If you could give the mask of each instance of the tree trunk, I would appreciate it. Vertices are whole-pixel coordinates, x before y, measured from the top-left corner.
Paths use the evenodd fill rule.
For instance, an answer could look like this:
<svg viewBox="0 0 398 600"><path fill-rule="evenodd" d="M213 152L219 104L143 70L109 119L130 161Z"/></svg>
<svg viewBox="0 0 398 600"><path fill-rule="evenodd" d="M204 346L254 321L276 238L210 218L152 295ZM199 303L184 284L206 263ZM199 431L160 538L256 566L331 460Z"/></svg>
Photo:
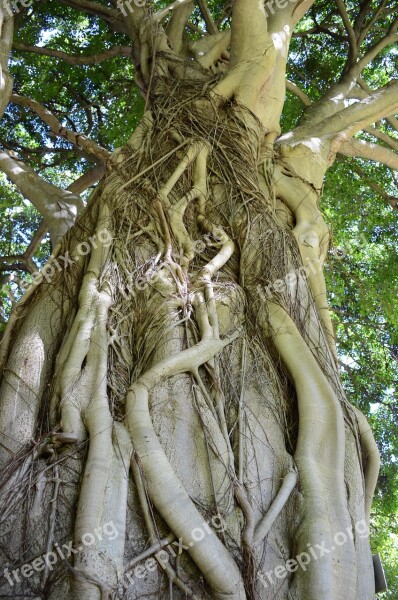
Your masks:
<svg viewBox="0 0 398 600"><path fill-rule="evenodd" d="M238 41L231 55L232 72L221 80L195 61L182 63L171 56L160 57L150 85L150 108L128 144L111 155L106 176L90 200L89 207L66 236L13 315L2 345L3 372L0 413L2 476L1 550L5 567L3 597L98 600L110 597L237 600L274 598L278 600L373 600L374 578L368 535L369 510L378 468L377 450L364 422L344 396L336 367L334 342L322 272L329 236L317 205L327 160L303 143L274 145L281 110L260 100L273 68L283 82L285 76L271 47L248 67ZM236 22L242 3L236 2Z"/></svg>

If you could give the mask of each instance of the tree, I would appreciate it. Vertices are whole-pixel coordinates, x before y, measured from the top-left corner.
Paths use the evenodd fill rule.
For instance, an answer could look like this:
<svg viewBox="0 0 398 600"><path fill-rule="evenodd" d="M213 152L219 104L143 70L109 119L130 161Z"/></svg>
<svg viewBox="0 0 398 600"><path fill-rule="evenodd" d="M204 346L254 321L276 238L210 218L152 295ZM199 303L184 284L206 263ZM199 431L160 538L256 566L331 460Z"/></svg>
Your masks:
<svg viewBox="0 0 398 600"><path fill-rule="evenodd" d="M91 0L61 0L17 13L4 2L1 14L2 111L9 103L3 124L24 125L16 140L3 139L0 168L44 218L26 252L2 258L3 269L31 272L32 284L14 308L1 342L0 458L3 466L2 496L5 597L85 598L127 597L333 600L374 598L375 586L368 532L371 504L379 469L379 453L365 416L347 400L339 375L335 336L327 301L323 266L328 256L330 234L319 205L326 173L338 155L372 160L396 170L398 83L376 65L391 59L388 51L398 38L395 2L330 3L299 0L212 2L95 2ZM127 104L136 93L118 99L133 135L114 151L99 106L130 74L128 65L112 72L110 58L134 65L134 79L144 101L143 116L134 129L135 112ZM301 89L298 78L285 78L292 43L311 46L311 38L339 46L332 72L320 60L324 89ZM298 123L282 134L281 123L286 88L306 107ZM53 248L51 256L38 275L32 257L48 228ZM72 54L65 33L72 22L92 51ZM40 161L53 152L61 158L52 165L53 181L39 174ZM81 176L65 189L57 185L56 175L70 168ZM43 46L42 31L63 37L63 44ZM14 90L7 66L12 45L15 51ZM43 90L29 80L33 73L50 81ZM73 97L80 109L76 119L65 109ZM85 206L80 194L101 179ZM395 208L396 202L389 189L380 193ZM97 66L87 81L84 64ZM316 48L307 61L320 56Z"/></svg>

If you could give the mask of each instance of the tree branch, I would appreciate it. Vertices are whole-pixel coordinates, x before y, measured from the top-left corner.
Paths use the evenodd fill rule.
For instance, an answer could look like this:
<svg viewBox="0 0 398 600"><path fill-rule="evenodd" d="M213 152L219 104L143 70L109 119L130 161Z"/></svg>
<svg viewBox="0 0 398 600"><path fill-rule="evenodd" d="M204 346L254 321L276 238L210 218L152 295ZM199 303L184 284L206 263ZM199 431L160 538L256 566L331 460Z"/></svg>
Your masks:
<svg viewBox="0 0 398 600"><path fill-rule="evenodd" d="M90 187L95 184L104 176L106 169L105 165L101 164L94 167L89 170L84 174L68 186L67 190L75 194L80 194Z"/></svg>
<svg viewBox="0 0 398 600"><path fill-rule="evenodd" d="M311 106L312 102L308 95L296 85L296 84L289 80L286 80L286 89L296 95L306 107L307 107Z"/></svg>
<svg viewBox="0 0 398 600"><path fill-rule="evenodd" d="M358 50L356 36L352 25L346 9L345 3L341 0L336 0L336 4L344 25L348 35L349 45L349 50L348 65L352 65L356 58L358 54Z"/></svg>
<svg viewBox="0 0 398 600"><path fill-rule="evenodd" d="M120 14L116 9L112 9L105 6L92 0L57 0L62 4L64 4L91 14L101 17L110 22L120 19Z"/></svg>
<svg viewBox="0 0 398 600"><path fill-rule="evenodd" d="M398 111L398 80L394 80L386 86L376 91L365 99L357 102L323 119L312 126L310 121L304 125L297 128L294 133L294 137L300 136L305 137L309 136L323 138L334 135L343 134L350 137L370 124L375 122L386 116Z"/></svg>
<svg viewBox="0 0 398 600"><path fill-rule="evenodd" d="M192 0L175 0L175 1L165 8L160 10L153 15L152 17L153 21L159 23L167 16L169 12L182 7L184 5L188 3L192 2Z"/></svg>
<svg viewBox="0 0 398 600"><path fill-rule="evenodd" d="M3 257L0 257L0 271L22 270L32 274L38 271L38 267L33 260L33 257L46 234L48 229L46 222L43 220L40 224L31 241L23 254L19 255L11 255Z"/></svg>
<svg viewBox="0 0 398 600"><path fill-rule="evenodd" d="M398 35L396 32L398 24L398 16L389 29L387 35L369 49L367 53L364 55L348 69L342 78L328 89L323 97L313 104L310 109L305 115L303 120L303 124L308 121L308 123L320 122L330 118L334 115L340 115L345 106L347 98L356 97L356 93L359 89L356 83L361 87L369 94L373 95L379 91L374 92L360 77L362 71L384 48L398 40ZM362 98L365 103L367 100L364 94L358 94L358 97ZM390 116L386 112L383 117ZM368 121L366 125L372 122Z"/></svg>
<svg viewBox="0 0 398 600"><path fill-rule="evenodd" d="M67 53L49 48L36 46L30 46L23 43L13 42L13 48L19 51L26 52L30 52L51 57L57 58L64 61L69 64L76 65L89 65L96 64L115 57L116 56L131 56L131 47L127 46L117 46L99 53L87 56L83 55L71 55Z"/></svg>
<svg viewBox="0 0 398 600"><path fill-rule="evenodd" d="M131 24L126 17L129 13L118 5L119 10L109 8L92 0L58 0L58 2L70 7L96 16L105 20L113 31L124 34L131 38L132 36ZM132 17L139 9L135 9L135 13L130 13Z"/></svg>
<svg viewBox="0 0 398 600"><path fill-rule="evenodd" d="M373 91L363 78L359 77L358 80L358 86L363 90L364 94L364 96L369 95L373 93ZM385 119L390 125L390 126L398 132L398 119L390 115L385 117ZM358 96L359 98L359 93Z"/></svg>
<svg viewBox="0 0 398 600"><path fill-rule="evenodd" d="M174 10L166 29L166 33L172 47L175 52L179 53L182 47L184 31L188 20L194 8L194 3L192 1Z"/></svg>
<svg viewBox="0 0 398 600"><path fill-rule="evenodd" d="M49 183L39 176L28 166L21 161L13 158L5 152L0 152L0 168L17 187L22 194L32 203L41 214L48 224L51 238L54 245L59 241L66 232L73 224L77 215L83 210L84 205L79 195L67 190L63 190Z"/></svg>
<svg viewBox="0 0 398 600"><path fill-rule="evenodd" d="M292 27L294 28L295 26L307 12L311 7L314 4L315 0L299 0L293 5L292 18Z"/></svg>
<svg viewBox="0 0 398 600"><path fill-rule="evenodd" d="M43 219L24 253L20 255L11 255L0 258L0 272L15 270L21 270L26 271L32 274L37 272L38 268L33 259L33 257L46 234L48 230L48 226L45 220ZM105 165L100 165L91 169L68 186L67 191L76 194L80 194L103 177L105 170ZM71 221L70 226L74 223Z"/></svg>
<svg viewBox="0 0 398 600"><path fill-rule="evenodd" d="M29 98L14 94L11 97L11 101L20 106L28 108L34 111L45 123L49 125L54 134L65 139L78 148L84 151L96 161L100 160L102 162L106 161L110 156L110 152L85 136L70 130L62 126L58 118L45 107L36 101Z"/></svg>
<svg viewBox="0 0 398 600"><path fill-rule="evenodd" d="M393 196L389 194L382 188L377 184L371 180L363 170L357 165L351 163L350 168L360 176L373 191L374 191L388 203L393 209L398 210L398 198Z"/></svg>
<svg viewBox="0 0 398 600"><path fill-rule="evenodd" d="M38 270L36 264L32 269L32 265L28 264L25 259L23 255L8 255L3 257L0 256L0 272L13 271L22 271L27 272L32 274Z"/></svg>
<svg viewBox="0 0 398 600"><path fill-rule="evenodd" d="M214 22L211 14L207 5L206 0L197 0L197 3L201 12L203 18L205 22L207 31L210 34L215 34L219 32L217 25Z"/></svg>
<svg viewBox="0 0 398 600"><path fill-rule="evenodd" d="M388 123L394 130L398 132L398 119L392 116L388 116L390 117L385 117L385 119Z"/></svg>
<svg viewBox="0 0 398 600"><path fill-rule="evenodd" d="M365 3L364 8L360 12L354 26L356 31L358 35L358 44L361 45L370 29L371 29L381 15L385 7L387 0L382 0L376 12L368 24L363 27L362 28L362 24L366 16L370 11L372 6L371 2Z"/></svg>
<svg viewBox="0 0 398 600"><path fill-rule="evenodd" d="M349 72L354 80L358 77L365 67L370 62L386 47L393 44L398 41L397 26L398 28L398 16L389 29L387 35L380 40L369 49L362 57L352 68Z"/></svg>
<svg viewBox="0 0 398 600"><path fill-rule="evenodd" d="M0 120L2 117L5 109L9 101L10 96L12 92L13 80L8 70L8 63L11 50L14 30L14 19L7 14L2 2L0 5Z"/></svg>
<svg viewBox="0 0 398 600"><path fill-rule="evenodd" d="M398 170L398 155L392 151L376 144L356 139L347 139L338 147L338 153L347 156L375 161L381 163L394 170Z"/></svg>
<svg viewBox="0 0 398 600"><path fill-rule="evenodd" d="M379 130L378 128L369 126L370 127L365 127L363 130L391 147L394 150L398 152L398 140L393 138L385 133Z"/></svg>
<svg viewBox="0 0 398 600"><path fill-rule="evenodd" d="M265 39L267 38L268 31L266 14L258 0L235 0L233 4L231 39L231 59L230 64L231 68L242 62L247 62L254 61L264 54Z"/></svg>

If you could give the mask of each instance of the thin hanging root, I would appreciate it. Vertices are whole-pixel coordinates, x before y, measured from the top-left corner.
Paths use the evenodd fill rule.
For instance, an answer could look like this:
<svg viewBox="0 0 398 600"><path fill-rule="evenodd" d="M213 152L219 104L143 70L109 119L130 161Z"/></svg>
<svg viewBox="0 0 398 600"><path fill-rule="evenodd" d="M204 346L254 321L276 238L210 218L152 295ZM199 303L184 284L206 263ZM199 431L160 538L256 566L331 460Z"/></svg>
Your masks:
<svg viewBox="0 0 398 600"><path fill-rule="evenodd" d="M200 600L192 591L178 576L170 564L165 562L161 555L160 550L174 540L175 536L171 534L164 540L159 540L155 529L140 468L137 462L137 455L133 455L131 462L131 467L136 487L146 526L151 544L150 548L135 559L129 565L125 570L126 571L139 561L153 554L161 567L165 572L169 579L170 585L172 590L172 584L174 584L184 593L186 597L195 600Z"/></svg>
<svg viewBox="0 0 398 600"><path fill-rule="evenodd" d="M57 507L58 497L59 493L60 485L62 481L59 476L59 472L58 465L54 465L54 478L47 481L52 481L54 484L54 490L53 495L51 501L51 509L49 519L49 530L46 551L48 555L53 547L54 543L54 534L56 521ZM47 562L45 568L43 575L43 580L42 584L44 588L48 578L49 572L49 567Z"/></svg>
<svg viewBox="0 0 398 600"><path fill-rule="evenodd" d="M244 337L242 345L241 381L241 389L239 401L238 424L238 480L240 484L243 484L244 463L244 445L245 421L244 400L245 388L246 366L246 340Z"/></svg>
<svg viewBox="0 0 398 600"><path fill-rule="evenodd" d="M273 524L285 505L297 483L297 472L291 471L285 475L281 487L268 510L259 524L257 525L254 536L254 545L257 546L263 542Z"/></svg>
<svg viewBox="0 0 398 600"><path fill-rule="evenodd" d="M365 515L369 527L371 506L378 478L380 466L380 454L370 426L366 418L359 409L353 406L358 422L361 448L362 452L362 458L364 466L365 500Z"/></svg>
<svg viewBox="0 0 398 600"><path fill-rule="evenodd" d="M146 550L140 554L130 561L126 567L124 568L124 572L129 571L135 567L136 565L159 552L161 550L170 544L177 538L171 533L168 537L161 539L154 543Z"/></svg>
<svg viewBox="0 0 398 600"><path fill-rule="evenodd" d="M272 302L268 302L269 322L263 320L267 335L271 334L273 341L294 383L297 395L299 414L299 430L296 451L294 456L299 472L300 486L304 501L304 515L298 536L299 551L308 543L315 544L325 540L326 547L332 548L332 535L349 527L351 522L347 507L344 477L345 445L345 432L342 408L332 388L294 323L283 308ZM333 600L333 581L340 580L343 584L347 598L355 597L355 550L351 539L343 545L335 548L333 559L329 555L321 561L312 561L304 578L297 579L299 585L303 587L297 592L309 600ZM331 531L331 524L339 529ZM344 564L344 570L339 566Z"/></svg>

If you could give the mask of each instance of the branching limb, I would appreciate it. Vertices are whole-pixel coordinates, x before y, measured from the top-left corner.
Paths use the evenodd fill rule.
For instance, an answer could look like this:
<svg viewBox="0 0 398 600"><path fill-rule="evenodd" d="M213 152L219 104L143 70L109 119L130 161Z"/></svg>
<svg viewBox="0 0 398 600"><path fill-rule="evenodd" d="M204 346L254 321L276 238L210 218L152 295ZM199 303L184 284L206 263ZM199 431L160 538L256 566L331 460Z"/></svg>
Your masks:
<svg viewBox="0 0 398 600"><path fill-rule="evenodd" d="M11 16L7 11L3 3L0 3L0 120L2 117L5 109L9 101L10 96L12 92L13 80L8 70L8 63L11 50L14 31L14 21L11 10Z"/></svg>
<svg viewBox="0 0 398 600"><path fill-rule="evenodd" d="M69 64L74 65L93 65L115 57L116 56L131 56L131 47L127 46L117 46L99 53L86 56L87 55L73 55L47 47L31 46L23 43L13 42L13 48L22 52L29 52L60 59Z"/></svg>
<svg viewBox="0 0 398 600"><path fill-rule="evenodd" d="M214 102L219 104L225 99L230 100L234 99L239 104L247 108L262 124L266 131L279 132L279 121L282 99L276 90L279 85L284 89L284 72L280 71L281 77L274 76L278 54L274 42L268 32L266 15L259 2L252 0L248 2L239 0L233 4L234 12L232 23L231 39L230 68L226 75L213 89L211 93Z"/></svg>
<svg viewBox="0 0 398 600"><path fill-rule="evenodd" d="M311 106L312 102L308 95L302 90L294 83L288 80L286 80L286 89L296 95L306 107L307 107Z"/></svg>
<svg viewBox="0 0 398 600"><path fill-rule="evenodd" d="M188 20L194 8L194 4L192 0L191 2L181 6L175 9L169 22L166 29L166 33L169 40L174 51L177 53L181 51L183 43L183 35Z"/></svg>
<svg viewBox="0 0 398 600"><path fill-rule="evenodd" d="M257 60L264 55L264 48L268 35L268 31L266 14L258 0L235 0L233 4L232 23L231 50L231 59L230 64L232 69L240 63L249 63Z"/></svg>
<svg viewBox="0 0 398 600"><path fill-rule="evenodd" d="M368 33L372 28L382 14L386 6L387 0L382 0L379 5L372 18L371 17L366 25L364 23L366 19L369 15L372 10L372 3L368 1L362 3L356 19L355 18L354 28L356 35L358 39L358 43L360 46L365 39Z"/></svg>
<svg viewBox="0 0 398 600"><path fill-rule="evenodd" d="M362 169L358 166L354 164L350 164L350 168L360 176L366 184L390 205L393 209L398 210L398 197L393 196L389 194L379 185L370 179Z"/></svg>
<svg viewBox="0 0 398 600"><path fill-rule="evenodd" d="M46 124L50 126L52 132L56 135L65 139L76 147L82 150L96 162L99 161L104 162L109 158L110 152L85 136L64 127L55 115L42 105L36 101L26 97L13 94L11 97L11 101L20 106L28 108L34 111Z"/></svg>
<svg viewBox="0 0 398 600"><path fill-rule="evenodd" d="M358 94L358 98L364 99L369 95L371 95L374 91L365 81L362 77L358 77L358 86L356 86L360 88L360 94ZM391 115L389 115L384 118L394 130L398 132L398 119Z"/></svg>
<svg viewBox="0 0 398 600"><path fill-rule="evenodd" d="M175 1L165 8L152 15L152 20L157 23L159 23L165 18L166 18L170 11L175 11L173 10L180 9L183 5L187 4L191 4L192 0L175 0Z"/></svg>
<svg viewBox="0 0 398 600"><path fill-rule="evenodd" d="M218 61L227 51L231 42L231 31L229 30L224 31L224 32L205 37L190 44L190 49L195 56L197 61L205 68L208 69Z"/></svg>
<svg viewBox="0 0 398 600"><path fill-rule="evenodd" d="M310 124L299 127L294 131L294 137L303 139L305 136L324 138L335 135L342 134L345 136L350 137L370 124L375 122L386 116L398 111L398 81L395 80L386 86L376 91L369 97L353 104L331 116L320 121L311 128Z"/></svg>
<svg viewBox="0 0 398 600"><path fill-rule="evenodd" d="M48 225L53 243L57 243L74 222L77 215L83 208L83 203L81 199L78 195L66 190L62 190L44 180L39 176L29 167L22 162L11 157L8 153L2 152L0 155L0 169L13 181L20 191L38 210L46 221Z"/></svg>
<svg viewBox="0 0 398 600"><path fill-rule="evenodd" d="M265 0L263 2L269 25L269 31L280 31L283 27L287 25L292 33L296 25L309 10L316 0L297 0L294 2L291 1L279 4L273 0Z"/></svg>
<svg viewBox="0 0 398 600"><path fill-rule="evenodd" d="M348 139L341 143L338 148L338 153L347 156L366 159L381 163L395 170L398 170L398 154L387 148L367 141L356 139Z"/></svg>
<svg viewBox="0 0 398 600"><path fill-rule="evenodd" d="M75 194L80 194L96 183L104 176L106 168L105 164L101 164L90 169L71 184L66 188L71 192Z"/></svg>
<svg viewBox="0 0 398 600"><path fill-rule="evenodd" d="M366 95L362 93L359 97L365 103L374 101L374 94L377 94L383 90L372 91L363 81L360 76L365 67L386 47L397 42L398 38L397 30L398 24L398 18L396 18L385 35L367 51L363 56L359 56L359 50L361 42L357 38L357 32L353 30L343 1L339 2L340 7L340 11L342 15L350 36L350 48L349 57L344 75L336 84L329 88L323 98L313 104L303 120L303 125L307 122L312 124L324 122L335 115L341 120L343 110L349 110L353 108L352 106L347 108L347 98L356 97L355 93L359 85L368 93ZM392 108L390 114L386 106L387 111L382 116L387 116L397 110ZM376 116L372 122L372 118L364 123L366 125L377 120Z"/></svg>
<svg viewBox="0 0 398 600"><path fill-rule="evenodd" d="M292 23L292 29L299 21L309 10L313 4L314 4L315 0L299 0L293 4L292 13L293 22Z"/></svg>
<svg viewBox="0 0 398 600"><path fill-rule="evenodd" d="M217 26L214 22L206 1L207 0L197 0L197 3L200 9L201 13L206 25L207 32L210 34L217 34L219 30Z"/></svg>
<svg viewBox="0 0 398 600"><path fill-rule="evenodd" d="M341 17L348 35L349 45L349 50L348 65L352 66L356 59L358 54L358 49L356 35L347 12L345 4L343 0L336 0L336 4Z"/></svg>
<svg viewBox="0 0 398 600"><path fill-rule="evenodd" d="M130 31L126 19L123 19L123 14L117 10L105 6L92 0L59 0L60 3L82 11L99 17L107 21L114 30L129 35Z"/></svg>
<svg viewBox="0 0 398 600"><path fill-rule="evenodd" d="M394 138L391 136L383 132L376 127L369 126L364 128L363 131L367 132L387 145L393 150L398 151L398 139Z"/></svg>
<svg viewBox="0 0 398 600"><path fill-rule="evenodd" d="M33 262L33 257L37 250L39 245L46 234L48 229L46 222L43 220L38 228L25 252L21 255L15 256L0 257L0 271L11 270L24 270L32 274L38 271L37 265ZM9 264L14 262L18 264Z"/></svg>
<svg viewBox="0 0 398 600"><path fill-rule="evenodd" d="M385 117L385 119L394 130L398 132L398 119L392 116L387 116L389 117Z"/></svg>
<svg viewBox="0 0 398 600"><path fill-rule="evenodd" d="M398 40L397 27L398 29L398 18L396 18L389 29L386 35L369 49L366 53L358 62L354 64L352 68L349 72L353 80L355 79L360 75L364 69L384 48L397 42Z"/></svg>
<svg viewBox="0 0 398 600"><path fill-rule="evenodd" d="M21 270L28 272L32 274L37 273L38 268L33 259L33 257L46 234L48 230L48 224L43 220L24 253L20 255L13 255L0 257L0 271ZM105 172L105 165L100 165L93 168L73 182L66 190L74 194L79 194L98 181L102 177ZM74 220L70 220L69 227L73 224Z"/></svg>

